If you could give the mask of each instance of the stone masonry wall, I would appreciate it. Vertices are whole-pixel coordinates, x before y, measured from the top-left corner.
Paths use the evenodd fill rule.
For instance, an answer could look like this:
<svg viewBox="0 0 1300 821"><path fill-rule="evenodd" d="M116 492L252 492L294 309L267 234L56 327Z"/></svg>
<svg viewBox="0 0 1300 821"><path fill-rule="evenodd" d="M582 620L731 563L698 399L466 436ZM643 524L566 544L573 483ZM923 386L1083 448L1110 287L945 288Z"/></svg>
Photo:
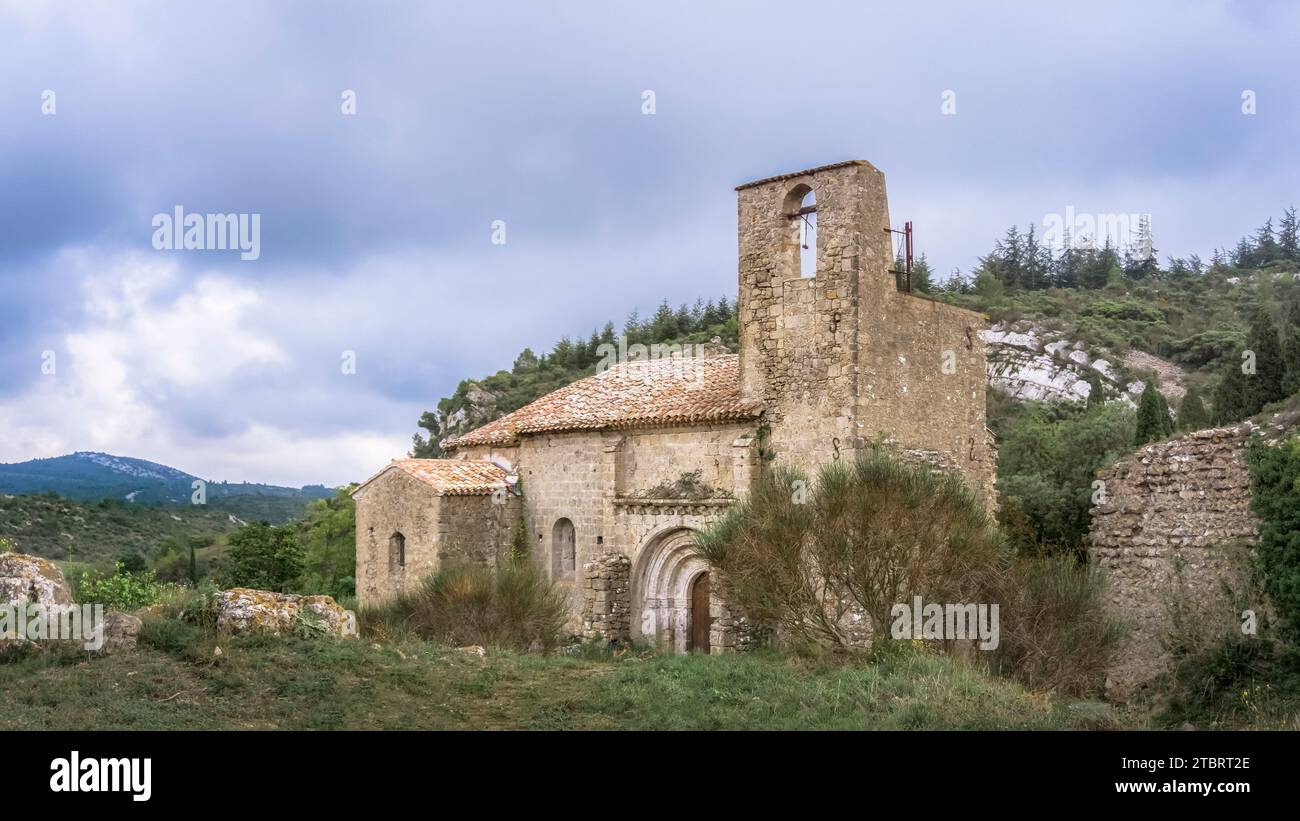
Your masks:
<svg viewBox="0 0 1300 821"><path fill-rule="evenodd" d="M740 362L742 396L764 402L771 446L785 462L810 473L848 447L856 434L855 411L861 338L860 296L866 282L879 291L890 262L889 222L883 174L865 162L851 162L750 184L738 188ZM801 279L798 210L809 189L817 199L816 275Z"/></svg>
<svg viewBox="0 0 1300 821"><path fill-rule="evenodd" d="M616 481L615 493L620 496L646 496L658 486L670 486L688 472L698 471L700 482L724 495L734 495L736 483L733 446L738 434L736 426L724 426L683 428L675 430L628 431L617 450Z"/></svg>
<svg viewBox="0 0 1300 821"><path fill-rule="evenodd" d="M438 505L440 500L427 485L399 470L389 470L379 476L356 496L357 601L363 607L378 603L405 590L436 569L437 563L435 541L438 530ZM406 567L394 570L389 564L389 539L395 533L402 533L406 540Z"/></svg>
<svg viewBox="0 0 1300 821"><path fill-rule="evenodd" d="M727 488L737 497L743 497L755 468L754 449L749 437L753 426L732 425L535 435L525 438L520 446L519 457L531 557L569 595L570 627L575 633L583 632L582 568L596 557L613 550L636 561L638 550L652 534L676 527L699 528L722 515L731 502L681 504L682 500L638 500L620 492L620 469L636 481L623 480L627 491L644 491L661 481L672 482L684 471L702 467L702 477L725 481L724 472L731 471ZM554 526L563 517L574 524L576 553L574 573L556 573L552 555ZM629 471L621 465L630 443L636 467Z"/></svg>
<svg viewBox="0 0 1300 821"><path fill-rule="evenodd" d="M937 452L945 463L957 468L991 509L995 500L996 450L986 426L986 348L979 333L987 324L983 315L894 290L863 312L868 326L878 330L869 334L864 344L858 428L863 439L872 440L887 435L904 450Z"/></svg>
<svg viewBox="0 0 1300 821"><path fill-rule="evenodd" d="M430 486L395 468L382 474L356 496L357 591L359 604L368 606L415 587L447 560L463 560L492 564L508 549L512 530L522 509L522 500L510 494L501 495L439 496ZM405 567L394 566L389 557L389 539L395 532L405 536Z"/></svg>
<svg viewBox="0 0 1300 821"><path fill-rule="evenodd" d="M1250 510L1251 478L1244 457L1246 426L1205 430L1151 445L1102 473L1103 493L1093 508L1089 538L1091 559L1105 574L1105 605L1108 611L1126 623L1129 631L1107 676L1106 689L1112 698L1125 699L1166 670L1169 659L1164 643L1171 629L1171 603L1177 595L1216 620L1233 621L1237 617L1222 592L1224 583L1239 590L1244 586L1239 545L1256 543L1259 525Z"/></svg>
<svg viewBox="0 0 1300 821"><path fill-rule="evenodd" d="M495 495L455 495L439 497L436 538L435 543L438 564L448 561L463 561L494 566L508 554L513 529L522 510L522 499L506 491Z"/></svg>

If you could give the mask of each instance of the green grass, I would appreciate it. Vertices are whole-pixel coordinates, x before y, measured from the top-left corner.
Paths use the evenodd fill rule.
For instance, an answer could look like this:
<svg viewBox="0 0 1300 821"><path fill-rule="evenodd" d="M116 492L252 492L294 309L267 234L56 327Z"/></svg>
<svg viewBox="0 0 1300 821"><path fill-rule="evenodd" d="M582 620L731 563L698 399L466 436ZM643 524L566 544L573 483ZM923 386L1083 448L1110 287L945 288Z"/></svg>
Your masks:
<svg viewBox="0 0 1300 821"><path fill-rule="evenodd" d="M415 640L380 646L365 640L228 639L173 620L150 618L136 652L94 659L75 649L6 658L0 665L0 729L807 729L1090 728L1118 726L1129 719L1056 701L947 657L904 654L875 663L810 660L768 652L715 657L632 654L622 658L490 652L484 657Z"/></svg>

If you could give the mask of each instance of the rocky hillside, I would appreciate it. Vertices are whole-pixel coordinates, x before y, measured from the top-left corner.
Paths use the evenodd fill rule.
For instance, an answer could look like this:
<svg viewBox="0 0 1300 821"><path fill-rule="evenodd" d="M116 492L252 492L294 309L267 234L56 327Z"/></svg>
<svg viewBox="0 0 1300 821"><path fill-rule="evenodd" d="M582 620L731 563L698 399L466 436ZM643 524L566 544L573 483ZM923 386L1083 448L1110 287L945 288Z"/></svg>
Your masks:
<svg viewBox="0 0 1300 821"><path fill-rule="evenodd" d="M1184 369L1176 363L1145 352L1131 349L1119 353L1069 338L1068 334L1051 330L1028 318L1013 322L999 322L980 334L988 346L988 373L990 386L1008 397L1022 401L1087 401L1091 394L1091 379L1098 378L1108 401L1119 400L1134 406L1145 387L1147 379L1155 379L1159 388L1169 401L1175 404L1186 393Z"/></svg>

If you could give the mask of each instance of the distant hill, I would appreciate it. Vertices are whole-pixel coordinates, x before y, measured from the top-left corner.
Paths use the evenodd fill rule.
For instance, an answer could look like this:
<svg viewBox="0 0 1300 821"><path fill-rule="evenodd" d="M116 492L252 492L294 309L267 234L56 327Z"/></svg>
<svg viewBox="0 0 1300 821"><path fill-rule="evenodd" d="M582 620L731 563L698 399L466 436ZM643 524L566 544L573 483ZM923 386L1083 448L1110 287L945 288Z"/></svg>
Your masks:
<svg viewBox="0 0 1300 821"><path fill-rule="evenodd" d="M63 456L0 465L0 493L17 495L53 493L74 501L93 502L109 499L140 506L191 506L193 483L200 478L174 468L145 460L94 452L82 451ZM262 519L282 523L299 515L309 501L333 496L333 491L319 485L296 488L262 484L217 482L208 480L206 490L206 502L209 509L231 513L243 521Z"/></svg>
<svg viewBox="0 0 1300 821"><path fill-rule="evenodd" d="M186 544L196 536L202 544L212 543L219 535L240 528L240 521L231 512L195 505L151 506L127 503L117 499L106 499L94 502L78 502L49 493L31 495L0 495L0 536L13 542L18 551L59 560L104 565L131 553L154 559L166 543Z"/></svg>

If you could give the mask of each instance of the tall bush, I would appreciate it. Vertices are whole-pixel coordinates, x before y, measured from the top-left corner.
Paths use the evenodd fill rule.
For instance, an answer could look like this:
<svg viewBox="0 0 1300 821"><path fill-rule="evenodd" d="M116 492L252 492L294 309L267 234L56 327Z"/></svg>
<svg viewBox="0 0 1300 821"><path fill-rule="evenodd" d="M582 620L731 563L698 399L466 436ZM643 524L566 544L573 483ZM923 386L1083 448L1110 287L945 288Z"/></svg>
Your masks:
<svg viewBox="0 0 1300 821"><path fill-rule="evenodd" d="M849 646L846 618L853 609L867 614L878 636L888 629L891 607L919 595L936 602L983 601L1009 559L999 533L976 497L954 476L895 461L883 450L871 450L851 463L825 466L812 489L799 474L777 469L760 479L748 500L716 526L706 529L698 543L700 554L721 571L723 593L752 619L798 641L839 648Z"/></svg>
<svg viewBox="0 0 1300 821"><path fill-rule="evenodd" d="M481 645L523 650L530 648L535 640L548 648L558 643L567 617L567 601L564 592L553 586L531 562L506 562L495 568L475 564L453 563L445 565L425 580L418 589L399 596L390 603L363 611L360 615L362 630L372 637L394 639L413 636L452 646Z"/></svg>

